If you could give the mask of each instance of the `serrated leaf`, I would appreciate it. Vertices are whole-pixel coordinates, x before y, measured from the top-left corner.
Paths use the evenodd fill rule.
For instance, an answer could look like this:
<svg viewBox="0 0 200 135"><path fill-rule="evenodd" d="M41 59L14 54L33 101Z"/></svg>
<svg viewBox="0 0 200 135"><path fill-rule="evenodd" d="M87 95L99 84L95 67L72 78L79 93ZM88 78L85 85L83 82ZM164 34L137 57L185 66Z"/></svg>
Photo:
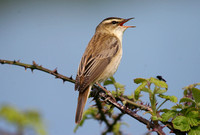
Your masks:
<svg viewBox="0 0 200 135"><path fill-rule="evenodd" d="M173 125L174 128L179 130L182 131L189 131L191 129L190 126L188 119L184 116L178 116L172 121Z"/></svg>
<svg viewBox="0 0 200 135"><path fill-rule="evenodd" d="M166 88L167 90L168 86L166 82L165 82L152 77L149 79L150 83L154 83L155 85L159 87Z"/></svg>
<svg viewBox="0 0 200 135"><path fill-rule="evenodd" d="M195 103L191 98L183 97L185 98L181 98L179 102L179 103L186 102L190 102Z"/></svg>
<svg viewBox="0 0 200 135"><path fill-rule="evenodd" d="M200 126L195 126L197 127L192 127L188 134L189 135L200 135Z"/></svg>
<svg viewBox="0 0 200 135"><path fill-rule="evenodd" d="M134 96L135 94L135 99L138 100L139 96L140 93L142 89L146 86L147 82L143 82L140 86L139 85L135 91L135 93Z"/></svg>
<svg viewBox="0 0 200 135"><path fill-rule="evenodd" d="M165 122L169 120L170 118L174 118L177 114L179 112L172 110L171 110L167 112L162 114L161 117L162 117L162 121Z"/></svg>
<svg viewBox="0 0 200 135"><path fill-rule="evenodd" d="M192 118L188 118L189 125L190 124L193 128L193 126L197 126L199 123L197 119Z"/></svg>
<svg viewBox="0 0 200 135"><path fill-rule="evenodd" d="M147 79L141 78L136 78L135 80L134 78L134 83L138 84L143 82L147 81Z"/></svg>
<svg viewBox="0 0 200 135"><path fill-rule="evenodd" d="M199 118L200 114L198 111L189 111L187 115L186 116L188 119L191 126L198 126L196 125L200 124Z"/></svg>
<svg viewBox="0 0 200 135"><path fill-rule="evenodd" d="M192 92L194 99L196 103L200 103L200 90L196 88L192 88Z"/></svg>
<svg viewBox="0 0 200 135"><path fill-rule="evenodd" d="M172 102L176 103L178 101L177 97L173 96L166 95L160 94L158 96L165 99L170 100Z"/></svg>

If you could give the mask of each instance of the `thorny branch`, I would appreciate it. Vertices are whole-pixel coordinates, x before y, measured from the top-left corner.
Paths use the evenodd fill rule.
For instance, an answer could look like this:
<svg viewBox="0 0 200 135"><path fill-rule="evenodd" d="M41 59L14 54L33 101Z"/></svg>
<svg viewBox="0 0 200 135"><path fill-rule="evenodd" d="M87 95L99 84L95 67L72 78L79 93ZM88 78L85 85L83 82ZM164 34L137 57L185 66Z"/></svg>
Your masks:
<svg viewBox="0 0 200 135"><path fill-rule="evenodd" d="M50 74L54 76L56 77L54 78L58 78L63 80L63 82L67 81L73 83L75 83L75 80L71 77L67 77L63 75L58 73L57 69L52 70L45 68L40 65L36 64L36 63L34 60L32 64L33 65L29 64L21 63L18 59L18 61L13 60L15 61L4 60L0 59L0 63L3 64L7 64L20 66L25 68L25 70L27 69L31 69L31 71L35 70L39 70ZM156 125L152 122L140 116L133 111L126 107L127 106L122 105L115 100L113 99L108 95L103 92L99 92L99 97L103 98L105 100L120 110L122 111L120 112L127 114L137 120L146 125L147 125L147 127L152 129L156 128ZM151 108L148 108L139 104L132 103L135 107L142 108L140 109L151 111ZM96 88L101 91L102 91L101 88L100 88L96 86L96 87L93 88L96 89ZM125 100L122 96L120 99L121 101ZM155 131L159 134L163 134L159 131Z"/></svg>
<svg viewBox="0 0 200 135"><path fill-rule="evenodd" d="M51 74L55 76L55 78L58 78L63 80L63 82L67 81L73 83L75 83L75 79L74 81L72 78L71 76L70 78L58 73L57 68L56 68L53 70L52 70L42 67L42 65L39 65L35 63L35 61L32 62L32 65L23 63L22 64L19 60L17 61L13 60L15 61L4 60L0 59L0 63L3 64L7 64L20 66L25 68L25 70L29 68L33 73L33 70L38 70Z"/></svg>

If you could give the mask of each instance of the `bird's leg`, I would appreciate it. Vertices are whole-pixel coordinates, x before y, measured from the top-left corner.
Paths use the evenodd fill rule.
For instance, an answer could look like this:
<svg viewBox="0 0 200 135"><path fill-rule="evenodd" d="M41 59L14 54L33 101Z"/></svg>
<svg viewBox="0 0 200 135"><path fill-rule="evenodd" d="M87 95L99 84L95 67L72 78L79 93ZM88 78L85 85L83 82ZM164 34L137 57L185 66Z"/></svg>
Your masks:
<svg viewBox="0 0 200 135"><path fill-rule="evenodd" d="M114 100L116 101L116 100L111 93L111 92L106 89L97 82L95 83L107 94Z"/></svg>

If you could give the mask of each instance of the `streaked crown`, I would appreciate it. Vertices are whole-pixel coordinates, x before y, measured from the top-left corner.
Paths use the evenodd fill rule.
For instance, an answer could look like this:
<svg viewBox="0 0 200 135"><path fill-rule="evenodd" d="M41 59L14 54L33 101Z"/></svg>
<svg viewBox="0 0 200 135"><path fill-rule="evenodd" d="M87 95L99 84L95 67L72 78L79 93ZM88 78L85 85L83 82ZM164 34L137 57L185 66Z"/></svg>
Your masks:
<svg viewBox="0 0 200 135"><path fill-rule="evenodd" d="M112 31L116 29L121 29L123 31L130 27L136 27L134 26L124 26L123 24L132 19L134 18L125 19L116 17L110 17L105 19L97 26L96 31L101 30L105 30Z"/></svg>

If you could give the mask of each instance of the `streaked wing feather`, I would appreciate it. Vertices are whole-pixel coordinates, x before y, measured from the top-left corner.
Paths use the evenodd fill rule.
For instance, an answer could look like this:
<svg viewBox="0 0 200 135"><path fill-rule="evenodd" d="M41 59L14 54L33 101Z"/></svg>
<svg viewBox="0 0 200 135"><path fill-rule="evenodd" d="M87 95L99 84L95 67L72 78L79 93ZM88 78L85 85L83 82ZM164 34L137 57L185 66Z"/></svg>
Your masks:
<svg viewBox="0 0 200 135"><path fill-rule="evenodd" d="M112 58L117 52L119 50L120 44L119 40L114 36L108 38L108 39L103 41L102 44L107 44L106 47L106 48L99 47L95 48L97 50L93 50L93 51L88 58L85 54L83 57L82 57L78 72L76 79L75 89L77 89L81 92L82 92L92 83L101 75L107 66L110 62ZM87 52L87 49L86 50Z"/></svg>

